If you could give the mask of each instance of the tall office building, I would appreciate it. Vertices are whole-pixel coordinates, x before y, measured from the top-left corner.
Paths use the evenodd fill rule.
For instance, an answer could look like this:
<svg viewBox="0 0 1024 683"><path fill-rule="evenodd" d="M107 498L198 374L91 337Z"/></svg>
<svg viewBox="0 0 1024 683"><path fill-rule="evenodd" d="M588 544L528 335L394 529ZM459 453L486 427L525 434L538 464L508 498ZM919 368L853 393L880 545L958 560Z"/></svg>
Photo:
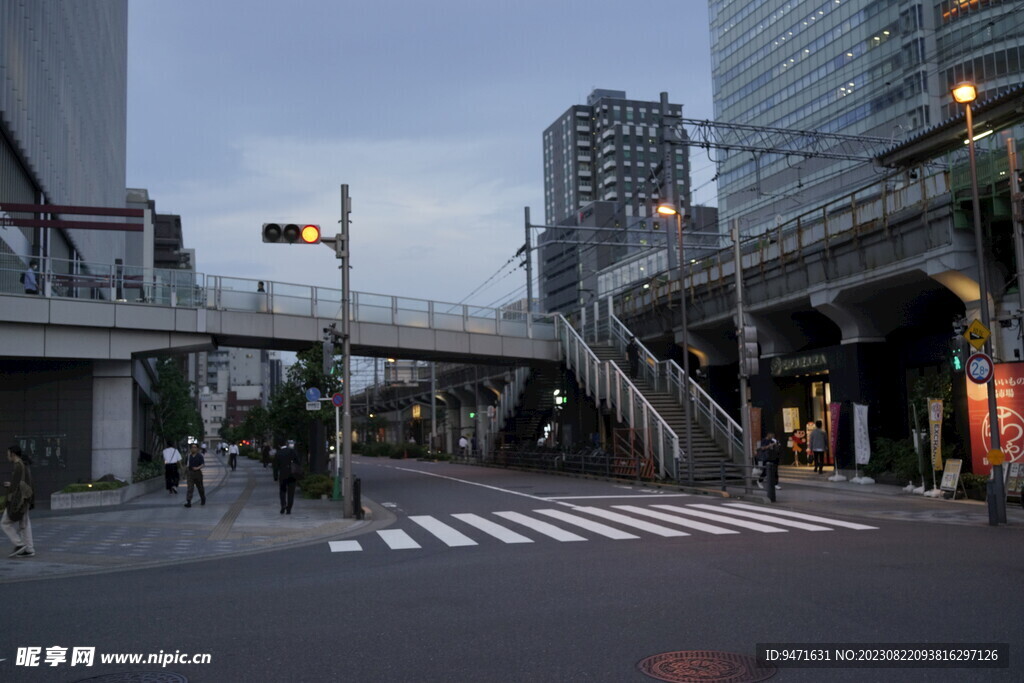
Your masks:
<svg viewBox="0 0 1024 683"><path fill-rule="evenodd" d="M765 0L709 0L710 11L715 120L721 122L886 138L897 144L952 116L962 115L948 94L953 84L972 78L978 86L980 101L1022 82L1024 13L1021 3L1005 0L794 0L782 3ZM756 233L843 194L878 181L880 174L870 163L735 152L726 155L718 170L720 226L740 217L743 233Z"/></svg>
<svg viewBox="0 0 1024 683"><path fill-rule="evenodd" d="M665 245L662 219L654 211L660 197L670 198L679 209L690 206L690 163L684 145L664 145L663 129L683 114L681 105L668 103L666 95L659 101L629 100L623 91L595 90L588 96L586 105L573 105L543 132L546 224L572 226L584 229L546 230L539 239L540 255L538 261L543 309L562 312L572 310L594 298L597 290L596 278L598 271L642 250Z"/></svg>
<svg viewBox="0 0 1024 683"><path fill-rule="evenodd" d="M24 204L82 205L108 207L125 207L127 88L127 1L76 2L0 0L0 201ZM106 263L126 256L126 233L107 231L17 228L0 231L0 263L16 271L17 263L39 255ZM16 218L31 217L17 213Z"/></svg>

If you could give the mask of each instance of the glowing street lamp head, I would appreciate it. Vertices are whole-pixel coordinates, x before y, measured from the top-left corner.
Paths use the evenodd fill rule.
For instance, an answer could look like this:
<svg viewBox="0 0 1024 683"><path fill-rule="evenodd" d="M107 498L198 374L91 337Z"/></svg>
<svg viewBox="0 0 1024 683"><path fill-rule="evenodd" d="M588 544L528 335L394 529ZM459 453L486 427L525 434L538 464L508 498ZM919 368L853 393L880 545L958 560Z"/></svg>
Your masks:
<svg viewBox="0 0 1024 683"><path fill-rule="evenodd" d="M976 100L977 92L975 85L969 82L963 82L956 85L951 91L955 101L962 104L968 104Z"/></svg>
<svg viewBox="0 0 1024 683"><path fill-rule="evenodd" d="M656 210L658 214L665 215L676 215L680 212L673 206L669 204L659 204Z"/></svg>

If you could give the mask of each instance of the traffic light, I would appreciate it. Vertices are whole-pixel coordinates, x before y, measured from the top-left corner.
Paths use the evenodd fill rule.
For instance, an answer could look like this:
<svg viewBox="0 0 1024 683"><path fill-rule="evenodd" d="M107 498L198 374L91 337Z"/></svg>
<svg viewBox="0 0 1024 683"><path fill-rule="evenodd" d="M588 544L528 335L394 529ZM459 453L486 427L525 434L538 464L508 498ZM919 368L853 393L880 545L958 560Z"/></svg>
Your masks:
<svg viewBox="0 0 1024 683"><path fill-rule="evenodd" d="M330 341L324 341L322 347L322 366L323 374L328 375L334 375L334 344Z"/></svg>
<svg viewBox="0 0 1024 683"><path fill-rule="evenodd" d="M740 354L739 360L740 364L741 375L748 377L756 376L759 372L759 350L757 340L757 330L755 326L745 324L739 332Z"/></svg>
<svg viewBox="0 0 1024 683"><path fill-rule="evenodd" d="M964 372L967 358L969 354L966 340L960 335L956 335L950 339L949 346L949 358L952 370L956 373Z"/></svg>
<svg viewBox="0 0 1024 683"><path fill-rule="evenodd" d="M264 223L262 230L263 243L284 243L291 244L295 243L316 244L321 242L321 233L320 226L316 224L294 223Z"/></svg>

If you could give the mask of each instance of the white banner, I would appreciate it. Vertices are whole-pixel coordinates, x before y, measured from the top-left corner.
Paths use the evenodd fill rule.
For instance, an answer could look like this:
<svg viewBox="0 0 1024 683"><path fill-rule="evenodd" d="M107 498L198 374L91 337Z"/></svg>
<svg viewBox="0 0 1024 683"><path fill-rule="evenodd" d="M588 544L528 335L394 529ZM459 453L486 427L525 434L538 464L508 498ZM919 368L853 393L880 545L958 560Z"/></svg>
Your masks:
<svg viewBox="0 0 1024 683"><path fill-rule="evenodd" d="M868 424L868 406L854 403L854 424L855 460L858 465L865 465L869 463L871 454L869 439Z"/></svg>

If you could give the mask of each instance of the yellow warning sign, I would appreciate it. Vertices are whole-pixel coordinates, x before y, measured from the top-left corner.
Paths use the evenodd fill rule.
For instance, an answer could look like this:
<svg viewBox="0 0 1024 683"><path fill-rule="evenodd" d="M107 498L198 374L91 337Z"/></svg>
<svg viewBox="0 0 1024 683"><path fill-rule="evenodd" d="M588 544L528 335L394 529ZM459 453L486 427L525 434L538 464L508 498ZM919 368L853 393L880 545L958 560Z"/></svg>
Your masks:
<svg viewBox="0 0 1024 683"><path fill-rule="evenodd" d="M1003 464L1004 460L1004 454L1002 450L998 449L991 449L987 455L988 465L995 466Z"/></svg>
<svg viewBox="0 0 1024 683"><path fill-rule="evenodd" d="M964 336L971 346L980 351L991 334L990 330L979 321L975 319L967 329L964 334Z"/></svg>

